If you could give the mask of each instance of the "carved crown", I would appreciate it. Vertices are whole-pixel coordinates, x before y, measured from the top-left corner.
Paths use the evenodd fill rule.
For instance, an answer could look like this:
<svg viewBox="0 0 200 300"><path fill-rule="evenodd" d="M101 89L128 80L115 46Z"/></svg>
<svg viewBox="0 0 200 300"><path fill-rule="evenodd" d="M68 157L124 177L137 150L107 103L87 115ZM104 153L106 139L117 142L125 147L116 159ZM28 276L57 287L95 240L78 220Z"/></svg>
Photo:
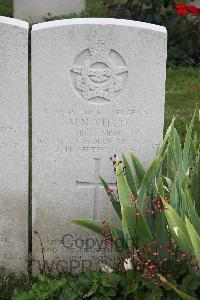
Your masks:
<svg viewBox="0 0 200 300"><path fill-rule="evenodd" d="M101 58L105 57L109 55L110 51L111 50L109 46L106 42L102 41L97 41L96 43L91 46L89 50L92 56L96 58Z"/></svg>

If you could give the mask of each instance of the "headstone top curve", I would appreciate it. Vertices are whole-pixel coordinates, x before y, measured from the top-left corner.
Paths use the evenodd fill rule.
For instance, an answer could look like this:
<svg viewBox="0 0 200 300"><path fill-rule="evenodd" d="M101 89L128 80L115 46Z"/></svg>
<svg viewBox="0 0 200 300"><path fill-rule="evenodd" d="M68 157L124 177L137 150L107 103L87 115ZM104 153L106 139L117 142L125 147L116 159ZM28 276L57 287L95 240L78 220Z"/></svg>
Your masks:
<svg viewBox="0 0 200 300"><path fill-rule="evenodd" d="M0 23L6 24L19 27L23 28L27 30L29 29L29 23L25 21L17 20L19 19L12 18L1 16L0 17Z"/></svg>
<svg viewBox="0 0 200 300"><path fill-rule="evenodd" d="M74 18L72 19L68 19L58 20L47 22L40 23L33 25L32 30L33 31L41 30L50 28L54 27L58 27L74 25L118 25L136 28L147 29L159 32L166 33L167 33L166 27L153 24L143 22L128 20L123 19L107 18Z"/></svg>

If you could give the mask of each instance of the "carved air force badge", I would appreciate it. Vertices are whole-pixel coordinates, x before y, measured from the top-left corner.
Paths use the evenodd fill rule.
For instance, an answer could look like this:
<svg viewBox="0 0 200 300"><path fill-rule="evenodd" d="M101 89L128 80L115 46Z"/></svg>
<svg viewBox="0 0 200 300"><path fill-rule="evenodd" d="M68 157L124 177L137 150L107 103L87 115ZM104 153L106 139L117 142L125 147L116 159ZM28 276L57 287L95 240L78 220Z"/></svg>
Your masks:
<svg viewBox="0 0 200 300"><path fill-rule="evenodd" d="M99 41L94 44L88 49L80 53L75 60L74 64L71 70L72 78L74 87L84 100L89 102L96 103L103 103L111 101L122 91L125 86L127 80L128 74L128 70L125 62L121 55L109 47L107 43L103 41Z"/></svg>

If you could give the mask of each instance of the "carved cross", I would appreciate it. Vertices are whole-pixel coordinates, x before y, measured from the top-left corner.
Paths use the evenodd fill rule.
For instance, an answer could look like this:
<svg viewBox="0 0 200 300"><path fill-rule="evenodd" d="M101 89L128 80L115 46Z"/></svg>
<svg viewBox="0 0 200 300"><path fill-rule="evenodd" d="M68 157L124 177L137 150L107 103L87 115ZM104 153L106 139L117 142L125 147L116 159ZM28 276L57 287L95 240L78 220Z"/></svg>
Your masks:
<svg viewBox="0 0 200 300"><path fill-rule="evenodd" d="M100 181L100 175L101 159L99 158L94 158L95 164L94 182L84 182L76 181L76 183L77 187L82 188L93 188L94 190L94 202L93 215L93 219L94 219L98 220L100 216L99 215L98 203L99 201L99 192L100 188L103 188L102 184ZM114 183L108 183L109 187L116 187L116 184Z"/></svg>

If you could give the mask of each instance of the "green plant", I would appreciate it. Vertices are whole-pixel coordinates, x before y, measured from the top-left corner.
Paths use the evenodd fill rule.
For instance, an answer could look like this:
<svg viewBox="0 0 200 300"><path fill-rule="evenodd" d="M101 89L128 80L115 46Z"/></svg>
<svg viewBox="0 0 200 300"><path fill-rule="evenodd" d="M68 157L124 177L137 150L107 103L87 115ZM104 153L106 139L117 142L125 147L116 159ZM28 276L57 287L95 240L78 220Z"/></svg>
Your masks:
<svg viewBox="0 0 200 300"><path fill-rule="evenodd" d="M195 197L193 201L190 188L193 186L193 178L199 168L199 145L196 135L192 138L192 133L194 116L188 128L183 147L182 149L179 136L173 121L169 128L154 160L146 172L141 163L133 152L130 153L132 164L132 168L124 154L121 160L115 163L115 170L117 186L117 195L110 189L104 179L101 180L116 213L121 220L122 228L117 228L112 225L112 221L108 225L104 220L103 225L100 222L92 220L74 220L73 222L94 231L103 236L103 240L107 243L114 243L119 254L126 258L130 259L134 269L135 264L135 260L143 260L147 266L145 269L141 262L135 266L142 271L143 276L147 276L151 280L159 276L163 277L168 265L179 262L187 255L188 265L196 267L189 263L193 260L193 256L199 261L199 225L200 220L195 208L195 202L198 203L199 199L199 186L195 185ZM163 262L163 258L167 263L164 269L159 267ZM165 168L162 176L161 171L164 166ZM146 253L146 249L150 249L150 253ZM177 243L175 246L172 236ZM184 225L185 215L187 216L186 221ZM170 274L176 276L176 274L172 272ZM135 251L138 251L135 257ZM155 257L152 257L152 252Z"/></svg>
<svg viewBox="0 0 200 300"><path fill-rule="evenodd" d="M62 279L54 279L46 278L48 277L42 275L38 275L35 282L28 291L20 291L19 289L15 289L13 297L14 300L36 300L34 299L40 300L51 299L55 299L56 294L63 288L66 283L66 279L60 278Z"/></svg>
<svg viewBox="0 0 200 300"><path fill-rule="evenodd" d="M192 213L190 217L191 218L191 222L185 214L185 222L184 222L175 210L167 203L163 200L165 206L167 210L165 213L168 223L170 231L173 237L174 238L181 249L184 249L185 253L190 257L194 257L197 264L197 266L196 264L197 270L200 266L200 238L199 234L200 226L200 219L197 215L193 217ZM194 227L191 223L192 220L194 223Z"/></svg>
<svg viewBox="0 0 200 300"><path fill-rule="evenodd" d="M184 291L183 293L178 290L174 282L170 283L166 279L161 277L163 281L163 286L159 286L145 280L139 273L133 272L131 270L124 272L115 272L110 269L109 272L104 272L99 270L95 271L90 271L76 275L74 274L70 274L56 278L43 276L40 275L33 279L33 281L28 290L15 289L12 299L15 300L54 300L52 299L61 300L78 300L82 299L101 300L105 299L132 300L132 299L139 300L147 299L152 300L167 299L174 300L176 299L174 291L185 299L196 299L186 295L184 292L188 292L192 293L195 297L195 292L197 292L200 285L200 280L195 276L184 276L179 285Z"/></svg>
<svg viewBox="0 0 200 300"><path fill-rule="evenodd" d="M188 256L194 256L196 259L199 266L200 266L200 236L199 238L200 230L200 219L196 207L199 208L199 182L195 179L199 178L200 164L200 155L199 144L196 134L192 140L192 132L194 120L194 116L192 121L189 127L188 127L183 149L182 150L180 139L177 131L173 128L168 148L167 165L167 177L165 178L168 185L167 189L169 194L170 204L166 203L163 199L163 202L166 208L165 213L171 234L178 244L181 249L184 249Z"/></svg>
<svg viewBox="0 0 200 300"><path fill-rule="evenodd" d="M115 167L116 178L118 195L115 194L108 186L106 182L101 178L102 183L115 210L122 223L122 229L118 229L109 224L107 236L110 236L110 239L114 242L119 253L129 255L129 251L133 251L134 247L140 248L153 241L153 237L156 233L151 231L153 230L152 223L153 218L151 214L152 210L151 204L154 204L152 201L159 195L155 186L156 179L160 174L163 160L166 155L165 145L168 141L171 128L170 126L158 155L152 163L148 170L145 172L144 168L133 152L131 152L131 158L135 171L135 175L132 174L131 168L124 154L121 161L116 162ZM100 222L91 220L74 220L73 222L92 230L103 236L106 228ZM162 237L166 237L165 233ZM165 242L169 241L165 238ZM155 206L157 205L156 201Z"/></svg>
<svg viewBox="0 0 200 300"><path fill-rule="evenodd" d="M109 188L106 182L101 178L103 184L114 208L122 223L122 230L110 226L110 235L116 239L117 248L120 249L120 241L131 251L133 247L140 248L154 240L158 241L162 244L168 241L168 231L165 225L161 226L165 221L164 216L161 212L165 210L161 203L164 197L169 198L170 203L174 205L176 210L183 216L189 208L185 198L190 196L190 211L192 210L194 219L198 220L198 216L195 210L188 187L192 183L191 179L199 166L199 150L196 136L191 140L194 117L186 134L183 153L181 151L181 146L180 139L174 125L174 120L167 132L164 140L159 149L158 154L147 171L145 171L142 165L133 152L131 152L131 157L135 173L133 173L128 161L124 155L122 155L122 160L117 162L115 167L118 195L114 195L113 191ZM102 226L96 221L88 220L87 222L82 220L76 220L75 223L83 225L90 229L93 225L93 230L100 234L104 232ZM161 176L161 169L166 160L167 162L167 172L166 176ZM163 179L169 185L164 187ZM125 245L123 238L127 242ZM196 194L198 198L198 190ZM162 240L159 239L162 235Z"/></svg>
<svg viewBox="0 0 200 300"><path fill-rule="evenodd" d="M28 278L25 275L21 274L8 273L8 272L6 269L0 268L0 300L10 300L12 296L13 292L16 288L24 289L25 290L30 288L30 282Z"/></svg>

